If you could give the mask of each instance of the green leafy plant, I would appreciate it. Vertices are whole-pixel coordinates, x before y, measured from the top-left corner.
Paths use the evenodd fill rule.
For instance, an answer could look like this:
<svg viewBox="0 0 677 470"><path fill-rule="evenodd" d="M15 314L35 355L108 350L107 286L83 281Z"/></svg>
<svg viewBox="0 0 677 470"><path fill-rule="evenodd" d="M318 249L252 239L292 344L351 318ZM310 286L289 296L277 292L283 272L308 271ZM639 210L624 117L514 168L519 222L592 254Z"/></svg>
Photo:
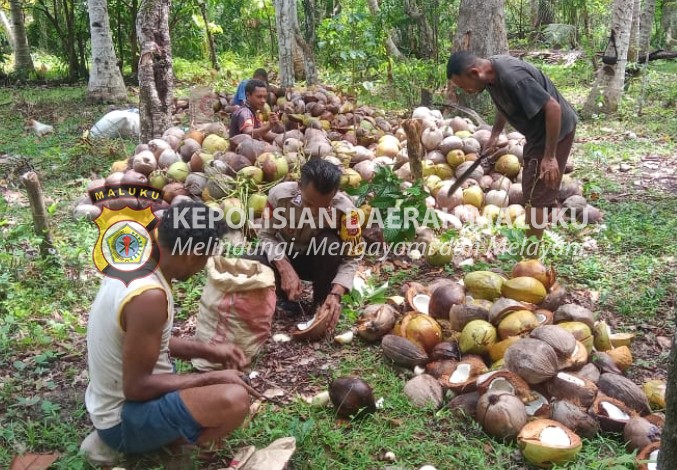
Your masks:
<svg viewBox="0 0 677 470"><path fill-rule="evenodd" d="M364 181L355 189L347 191L350 195L357 196L357 204L361 205L366 202L374 209L378 211L379 217L370 217L370 220L382 222L384 240L389 243L394 243L414 240L416 233L416 226L429 222L438 223L437 218L434 214L430 217L426 217L428 209L426 203L427 193L424 188L422 181L417 181L410 187L404 190L400 189L403 182L389 167L378 166L374 176L370 182ZM411 215L415 215L415 223L410 223ZM385 210L385 217L381 214Z"/></svg>

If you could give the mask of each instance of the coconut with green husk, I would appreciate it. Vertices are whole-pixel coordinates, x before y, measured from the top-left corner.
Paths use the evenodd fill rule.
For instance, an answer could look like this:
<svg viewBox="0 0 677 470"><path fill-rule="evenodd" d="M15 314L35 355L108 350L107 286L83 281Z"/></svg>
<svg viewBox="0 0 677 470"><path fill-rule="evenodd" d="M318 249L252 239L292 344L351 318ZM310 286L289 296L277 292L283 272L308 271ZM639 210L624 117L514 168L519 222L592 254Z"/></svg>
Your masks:
<svg viewBox="0 0 677 470"><path fill-rule="evenodd" d="M553 420L545 419L537 419L526 424L517 436L517 442L525 459L529 462L543 468L548 468L555 464L562 464L573 460L582 448L582 442L579 436L565 426Z"/></svg>

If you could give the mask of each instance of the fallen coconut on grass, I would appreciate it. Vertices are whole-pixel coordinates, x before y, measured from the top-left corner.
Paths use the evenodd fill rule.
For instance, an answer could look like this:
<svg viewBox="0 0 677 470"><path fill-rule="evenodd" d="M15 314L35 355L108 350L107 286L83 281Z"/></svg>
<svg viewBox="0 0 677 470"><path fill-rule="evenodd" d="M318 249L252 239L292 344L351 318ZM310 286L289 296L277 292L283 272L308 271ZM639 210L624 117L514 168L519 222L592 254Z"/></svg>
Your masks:
<svg viewBox="0 0 677 470"><path fill-rule="evenodd" d="M573 460L582 448L582 442L579 436L562 424L548 419L537 419L526 424L519 433L517 437L518 444L525 459L529 462L540 467L548 468L555 464L562 464Z"/></svg>

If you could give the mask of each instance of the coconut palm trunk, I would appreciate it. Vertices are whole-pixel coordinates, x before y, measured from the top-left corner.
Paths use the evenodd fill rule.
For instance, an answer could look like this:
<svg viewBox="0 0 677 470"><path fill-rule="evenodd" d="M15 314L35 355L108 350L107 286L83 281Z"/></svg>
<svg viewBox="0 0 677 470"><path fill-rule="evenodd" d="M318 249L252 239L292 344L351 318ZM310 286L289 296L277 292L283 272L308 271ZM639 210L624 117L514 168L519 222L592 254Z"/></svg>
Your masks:
<svg viewBox="0 0 677 470"><path fill-rule="evenodd" d="M138 73L140 92L140 111L141 141L146 142L156 137L160 137L165 130L170 127L172 122L173 92L174 77L173 75L171 45L168 24L170 0L142 0L140 6L136 24L138 37L140 45L140 55Z"/></svg>
<svg viewBox="0 0 677 470"><path fill-rule="evenodd" d="M674 463L677 462L677 335L674 335L668 366L668 377L666 391L666 399L665 424L662 431L661 444L658 461L658 470L668 470L674 467Z"/></svg>
<svg viewBox="0 0 677 470"><path fill-rule="evenodd" d="M107 0L88 0L88 7L90 26L92 60L87 93L88 100L99 102L116 102L123 101L126 97L126 89L116 56L110 29Z"/></svg>
<svg viewBox="0 0 677 470"><path fill-rule="evenodd" d="M615 113L620 105L623 93L625 78L625 73L632 21L633 0L615 0L613 5L612 14L611 29L614 33L617 52L617 60L615 64L605 64L598 70L596 79L592 89L587 98L584 108L584 114L590 115L594 113ZM613 47L608 47L605 54L615 54L616 52Z"/></svg>
<svg viewBox="0 0 677 470"><path fill-rule="evenodd" d="M10 0L10 11L14 40L14 50L15 72L18 76L24 78L34 71L34 65L30 54L30 50L26 34L25 25L25 19L23 11L23 2L20 0Z"/></svg>
<svg viewBox="0 0 677 470"><path fill-rule="evenodd" d="M295 0L274 0L276 22L278 41L280 77L280 82L282 87L290 87L294 85L294 73L293 54L295 42L294 33L297 20L296 15Z"/></svg>

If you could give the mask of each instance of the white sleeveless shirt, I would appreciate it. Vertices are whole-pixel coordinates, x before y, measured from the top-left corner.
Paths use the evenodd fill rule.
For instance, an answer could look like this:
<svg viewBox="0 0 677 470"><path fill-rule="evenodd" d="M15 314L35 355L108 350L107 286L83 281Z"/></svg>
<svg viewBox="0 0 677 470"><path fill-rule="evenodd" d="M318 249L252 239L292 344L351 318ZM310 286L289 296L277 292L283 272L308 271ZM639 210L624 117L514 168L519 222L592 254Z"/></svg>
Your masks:
<svg viewBox="0 0 677 470"><path fill-rule="evenodd" d="M173 372L169 349L169 344L174 316L174 304L170 286L160 271L156 271L145 278L135 280L127 286L119 280L108 277L104 277L89 315L87 337L89 383L85 395L85 404L93 424L98 429L110 429L121 422L121 410L125 399L123 391L123 346L125 333L120 325L121 313L125 305L136 296L150 289L162 289L166 292L168 307L168 316L163 328L160 353L152 374L165 374Z"/></svg>

